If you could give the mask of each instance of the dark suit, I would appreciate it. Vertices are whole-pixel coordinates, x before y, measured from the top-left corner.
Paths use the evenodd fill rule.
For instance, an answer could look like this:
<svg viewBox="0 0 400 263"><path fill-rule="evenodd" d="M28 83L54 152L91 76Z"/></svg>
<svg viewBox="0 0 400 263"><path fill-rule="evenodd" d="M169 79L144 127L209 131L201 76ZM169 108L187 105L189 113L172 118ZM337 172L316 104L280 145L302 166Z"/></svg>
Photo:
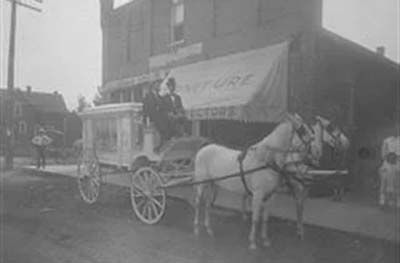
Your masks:
<svg viewBox="0 0 400 263"><path fill-rule="evenodd" d="M143 101L143 119L145 123L147 120L147 118L152 122L157 122L157 121L159 117L158 111L159 113L159 106L161 99L159 95L154 93L155 92L151 92L147 93Z"/></svg>
<svg viewBox="0 0 400 263"><path fill-rule="evenodd" d="M143 103L143 120L145 124L148 118L153 124L154 122L155 128L159 131L161 138L161 144L170 139L171 135L170 136L169 126L168 113L165 108L166 108L164 100L157 94L153 92L149 92L145 97Z"/></svg>
<svg viewBox="0 0 400 263"><path fill-rule="evenodd" d="M165 96L165 100L167 105L168 111L170 113L172 113L176 115L182 114L184 111L182 102L181 97L177 94L173 93L175 94L170 94Z"/></svg>
<svg viewBox="0 0 400 263"><path fill-rule="evenodd" d="M175 135L178 136L183 136L184 132L184 127L186 119L185 116L184 110L181 98L179 95L174 93L175 94L170 94L166 95L163 99L165 104L165 110L167 111L169 118L169 129L171 133L171 136Z"/></svg>

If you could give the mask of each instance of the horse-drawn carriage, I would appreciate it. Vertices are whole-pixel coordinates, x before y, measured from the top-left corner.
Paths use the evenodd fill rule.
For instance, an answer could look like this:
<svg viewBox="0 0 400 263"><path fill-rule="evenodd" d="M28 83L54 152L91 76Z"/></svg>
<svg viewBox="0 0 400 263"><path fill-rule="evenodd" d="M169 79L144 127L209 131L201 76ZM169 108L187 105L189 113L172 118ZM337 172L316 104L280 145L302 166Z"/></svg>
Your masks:
<svg viewBox="0 0 400 263"><path fill-rule="evenodd" d="M225 58L215 59L211 62L201 62L172 70L171 74L178 80L177 92L182 96L187 116L192 122L192 136L169 141L157 154L153 151L157 133L151 125L144 125L141 119L142 103L127 103L103 105L86 111L81 114L83 121L83 154L78 166L78 183L82 199L89 203L94 203L98 198L101 184L106 173L110 175L115 172L127 174L130 180L131 204L136 215L143 223L152 224L159 222L166 209L166 189L173 187L187 185L196 185L194 231L198 234L199 212L200 205L206 203L205 224L209 233L212 233L207 212L210 204L216 197L216 191L205 191L208 185L213 190L215 186L231 188L234 193L237 189L240 195L253 195L252 202L253 222L250 241L251 247L255 247L255 225L258 221L261 207L267 196L271 196L279 186L283 177L291 185L297 199L300 234L302 231L302 209L305 193L302 178L319 178L339 174L346 174L346 171L310 171L304 160L309 159L317 163L321 153L321 146L324 141L334 146L343 140L343 134L339 131L326 131L330 123L318 117L312 127L306 124L300 116L287 113L286 73L287 45L286 43ZM238 151L214 144L204 146L207 140L199 136L199 121L208 119L238 121L278 123L274 130L265 132L267 137L243 151Z"/></svg>

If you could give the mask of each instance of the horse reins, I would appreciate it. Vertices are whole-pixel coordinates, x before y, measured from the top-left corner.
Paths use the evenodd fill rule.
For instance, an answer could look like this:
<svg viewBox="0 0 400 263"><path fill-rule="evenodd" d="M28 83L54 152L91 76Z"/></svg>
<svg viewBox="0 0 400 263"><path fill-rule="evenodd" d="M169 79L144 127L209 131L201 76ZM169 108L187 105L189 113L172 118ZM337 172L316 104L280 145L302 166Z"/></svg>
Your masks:
<svg viewBox="0 0 400 263"><path fill-rule="evenodd" d="M245 178L245 174L243 168L243 162L247 154L248 150L248 148L247 148L241 152L238 157L239 167L239 172L242 183L247 194L247 195L252 196L253 196L253 194L251 190L250 190L248 186Z"/></svg>

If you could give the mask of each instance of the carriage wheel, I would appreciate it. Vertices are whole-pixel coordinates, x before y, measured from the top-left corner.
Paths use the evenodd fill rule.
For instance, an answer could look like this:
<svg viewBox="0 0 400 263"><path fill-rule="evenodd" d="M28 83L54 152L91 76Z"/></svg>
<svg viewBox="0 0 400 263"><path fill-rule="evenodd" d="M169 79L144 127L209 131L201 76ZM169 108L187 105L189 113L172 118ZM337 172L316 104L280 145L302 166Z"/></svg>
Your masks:
<svg viewBox="0 0 400 263"><path fill-rule="evenodd" d="M77 177L79 191L82 198L86 203L91 204L95 203L98 198L100 190L101 179L100 166L97 158L94 154L92 155L86 155L81 158L78 162L77 172L78 178Z"/></svg>
<svg viewBox="0 0 400 263"><path fill-rule="evenodd" d="M160 221L160 220L164 214L166 205L166 194L165 189L161 188L162 184L161 178L156 171L149 167L141 167L133 174L131 184L131 201L133 209L137 217L143 222L147 224L154 224Z"/></svg>

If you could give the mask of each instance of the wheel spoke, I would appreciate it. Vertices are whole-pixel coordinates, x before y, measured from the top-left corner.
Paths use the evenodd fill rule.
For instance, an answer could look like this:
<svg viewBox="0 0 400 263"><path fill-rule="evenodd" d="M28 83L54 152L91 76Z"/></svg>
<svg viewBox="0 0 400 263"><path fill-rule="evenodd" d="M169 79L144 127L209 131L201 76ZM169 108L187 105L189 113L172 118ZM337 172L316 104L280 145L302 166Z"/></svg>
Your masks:
<svg viewBox="0 0 400 263"><path fill-rule="evenodd" d="M136 177L135 176L132 180L132 182L131 182L134 187L136 188L140 187L138 186L141 185L140 180Z"/></svg>
<svg viewBox="0 0 400 263"><path fill-rule="evenodd" d="M143 183L143 184L148 191L150 189L149 186L148 178L147 174L148 176L148 171L147 171L142 175ZM147 177L147 181L146 179Z"/></svg>
<svg viewBox="0 0 400 263"><path fill-rule="evenodd" d="M142 207L140 214L144 217L146 217L147 209L147 207L148 205L146 201Z"/></svg>
<svg viewBox="0 0 400 263"><path fill-rule="evenodd" d="M96 186L94 182L92 182L90 187L92 199L93 198L96 196L97 190L97 184Z"/></svg>
<svg viewBox="0 0 400 263"><path fill-rule="evenodd" d="M161 210L163 206L162 205L159 200L158 200L155 198L151 198L152 204L154 204L160 208Z"/></svg>
<svg viewBox="0 0 400 263"><path fill-rule="evenodd" d="M150 220L148 219L150 219L149 210L149 205L147 202L146 206L145 215L146 219Z"/></svg>
<svg viewBox="0 0 400 263"><path fill-rule="evenodd" d="M145 187L145 180L142 174L140 174L137 176L138 180L138 181L142 187Z"/></svg>
<svg viewBox="0 0 400 263"><path fill-rule="evenodd" d="M158 211L156 206L155 203L156 202L151 202L151 207L156 217L157 217L157 216L159 213L159 211Z"/></svg>
<svg viewBox="0 0 400 263"><path fill-rule="evenodd" d="M87 187L87 191L86 189L87 194L87 198L90 200L92 200L92 196L93 196L92 190L88 184Z"/></svg>
<svg viewBox="0 0 400 263"><path fill-rule="evenodd" d="M138 202L135 201L137 208L140 209L140 207L141 207L145 204L146 200L147 199L143 198Z"/></svg>
<svg viewBox="0 0 400 263"><path fill-rule="evenodd" d="M158 197L163 196L163 194L164 190L160 187L158 187L154 189L152 193L153 196L157 196Z"/></svg>
<svg viewBox="0 0 400 263"><path fill-rule="evenodd" d="M152 175L149 171L147 174L147 178L146 183L149 190L151 190L152 184Z"/></svg>
<svg viewBox="0 0 400 263"><path fill-rule="evenodd" d="M149 203L146 202L145 206L144 207L144 211L143 216L147 219L149 219Z"/></svg>
<svg viewBox="0 0 400 263"><path fill-rule="evenodd" d="M152 220L156 215L155 213L153 217L153 212L152 208L151 203L149 203L148 208L149 219Z"/></svg>
<svg viewBox="0 0 400 263"><path fill-rule="evenodd" d="M146 196L142 193L144 192L139 191L135 192L137 191L133 191L132 194L133 197L144 197Z"/></svg>
<svg viewBox="0 0 400 263"><path fill-rule="evenodd" d="M145 190L137 185L133 184L133 186L136 190L140 192L140 194L144 195L145 197Z"/></svg>

